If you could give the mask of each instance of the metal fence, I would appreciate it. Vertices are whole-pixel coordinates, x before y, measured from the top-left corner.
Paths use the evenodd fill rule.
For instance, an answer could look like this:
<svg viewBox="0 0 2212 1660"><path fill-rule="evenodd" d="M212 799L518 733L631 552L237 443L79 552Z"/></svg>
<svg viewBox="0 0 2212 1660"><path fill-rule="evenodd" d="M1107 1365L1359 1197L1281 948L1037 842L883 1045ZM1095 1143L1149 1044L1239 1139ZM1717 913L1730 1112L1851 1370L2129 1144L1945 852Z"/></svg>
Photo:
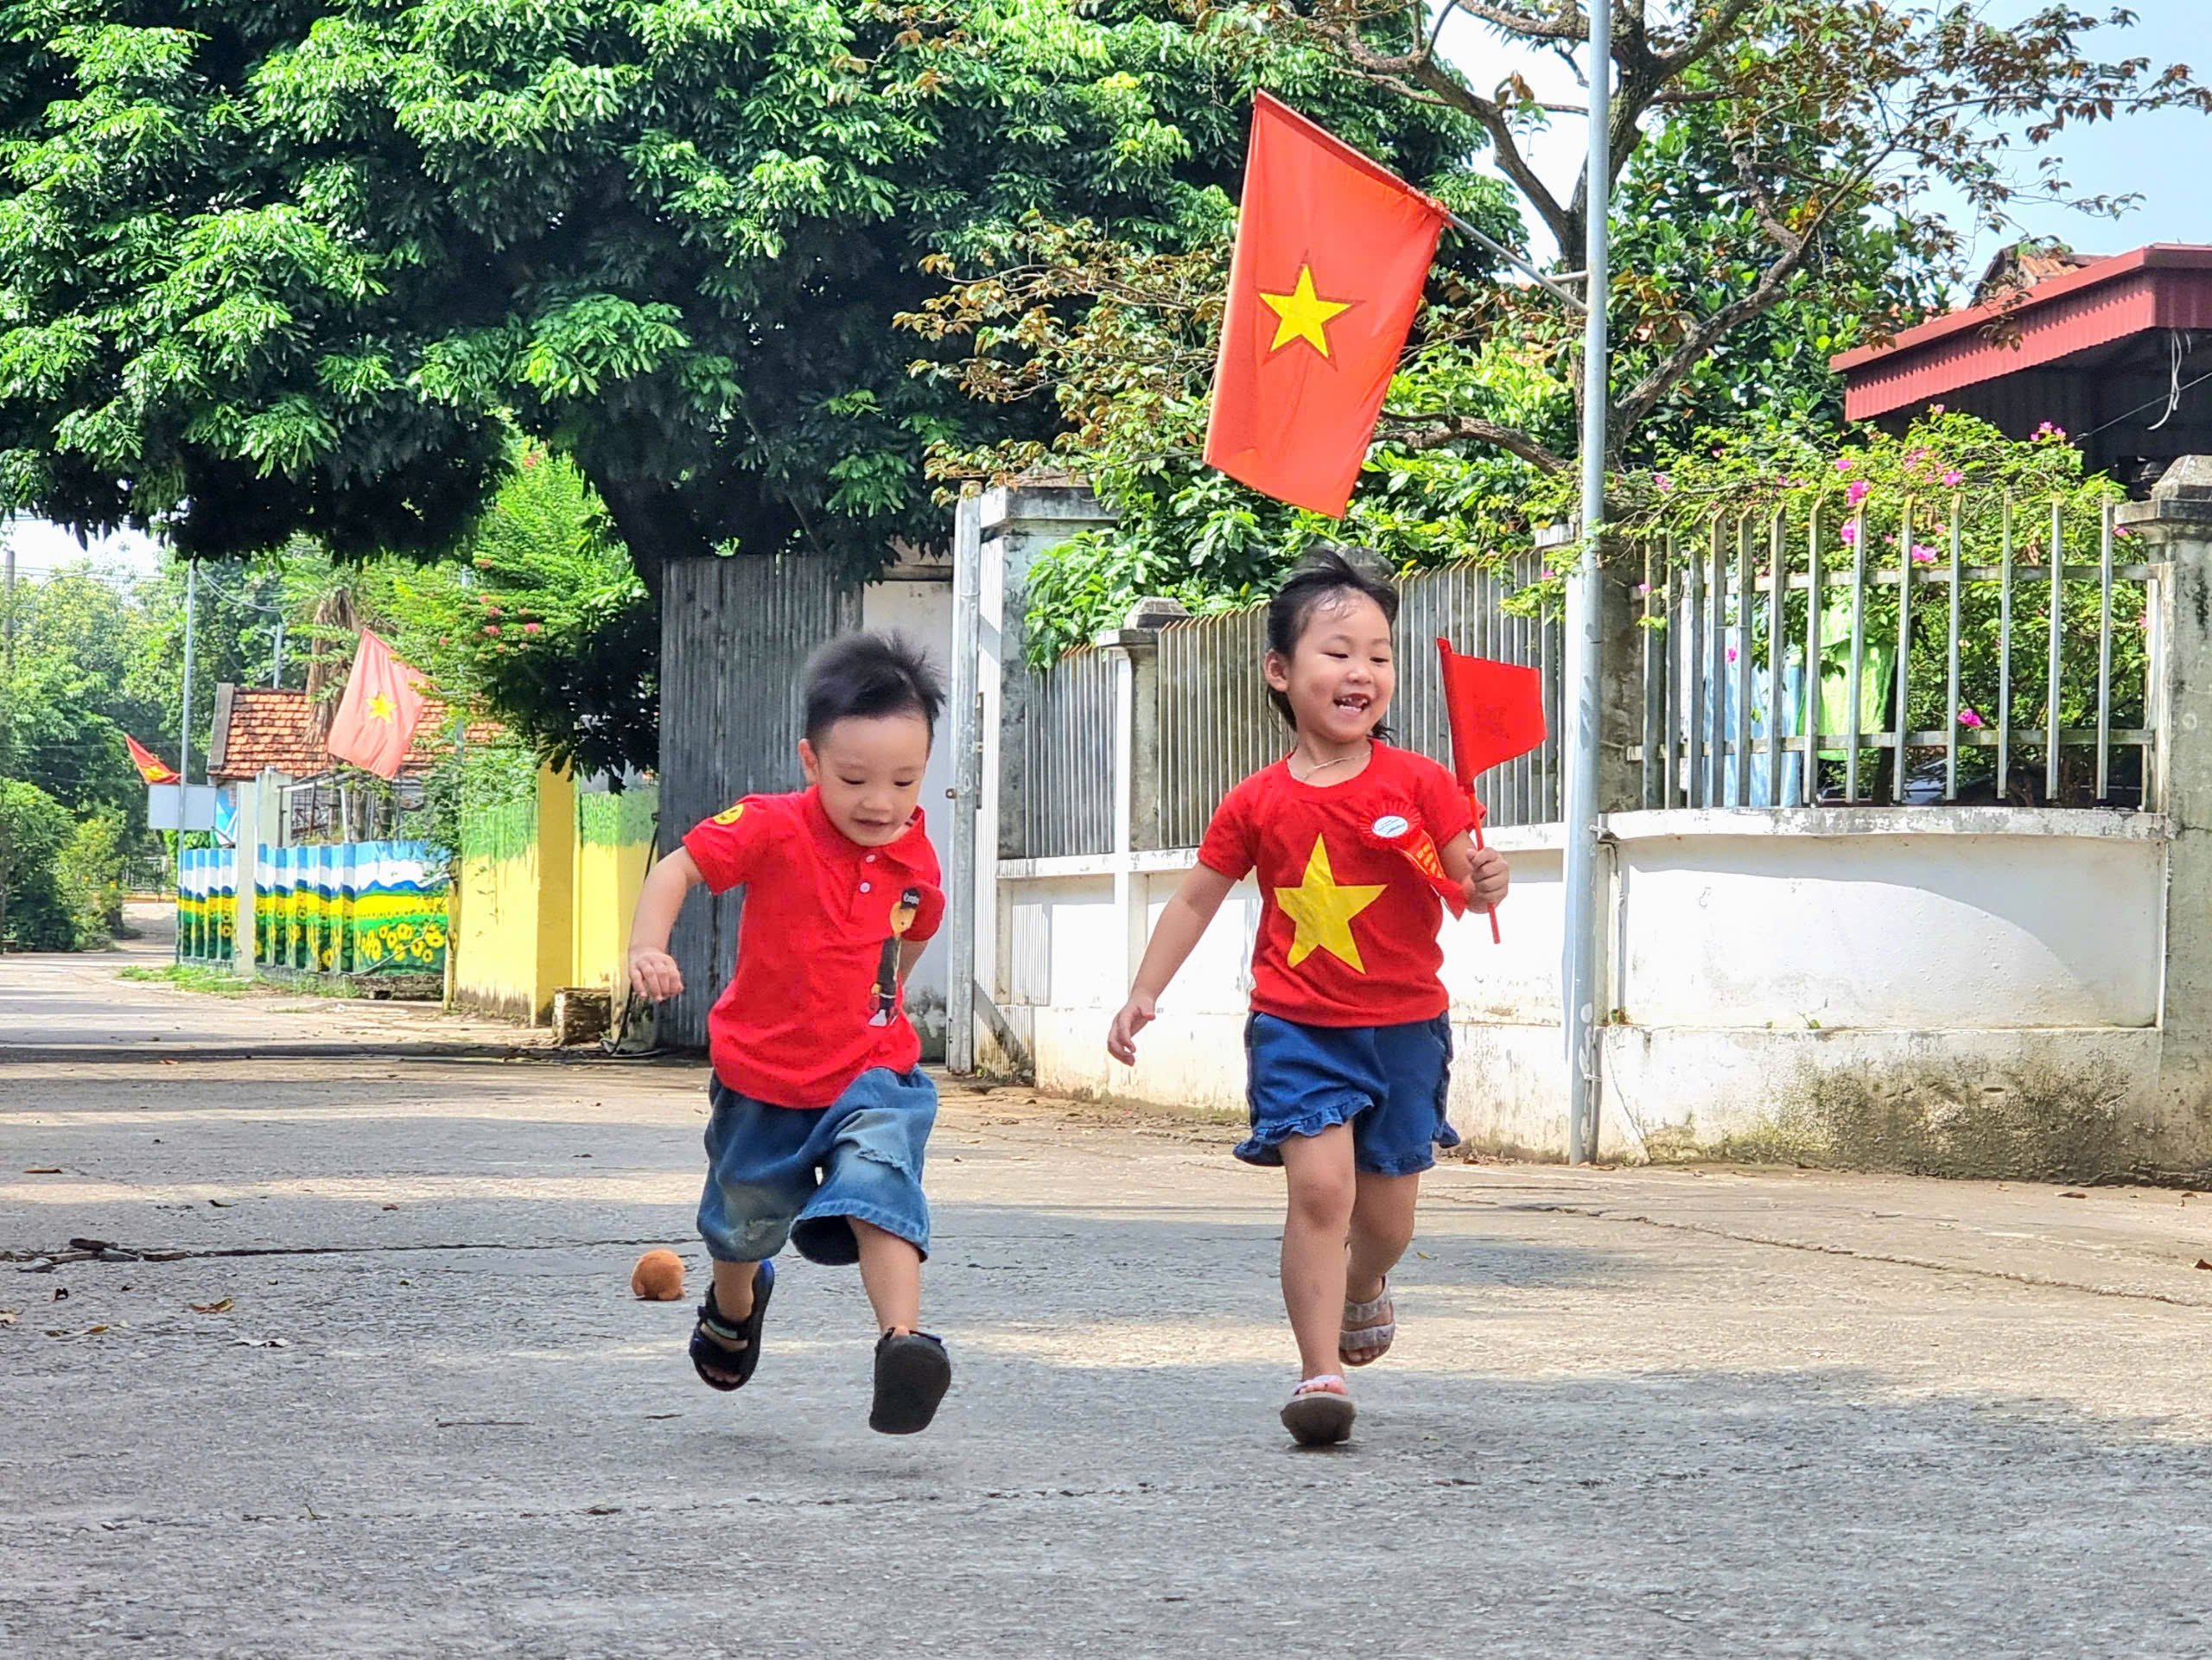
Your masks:
<svg viewBox="0 0 2212 1660"><path fill-rule="evenodd" d="M2111 503L2097 512L1963 495L1936 503L1862 501L1850 518L1716 518L1700 539L1660 538L1646 550L1642 741L1630 747L1646 807L1976 801L2155 807L2158 565L2127 562Z"/></svg>
<svg viewBox="0 0 2212 1660"><path fill-rule="evenodd" d="M1239 780L1283 756L1290 744L1289 731L1268 702L1261 669L1265 652L1263 607L1171 626L1161 633L1160 647L1160 840L1166 847L1195 846L1222 797ZM1403 581L1396 628L1398 681L1389 722L1394 741L1449 764L1451 743L1435 639L1445 636L1461 652L1535 666L1541 671L1548 723L1555 732L1562 645L1557 620L1507 614L1501 603L1515 582L1491 568L1468 565L1423 573ZM1560 816L1559 741L1554 735L1535 751L1493 772L1483 780L1482 793L1493 826L1548 822ZM1520 582L1537 574L1533 558L1514 574Z"/></svg>
<svg viewBox="0 0 2212 1660"><path fill-rule="evenodd" d="M1116 690L1119 664L1112 652L1084 646L1069 652L1039 678L1038 694L1025 712L1020 735L1024 785L1020 793L1019 847L1025 856L1052 857L1106 853L1113 847L1116 741Z"/></svg>

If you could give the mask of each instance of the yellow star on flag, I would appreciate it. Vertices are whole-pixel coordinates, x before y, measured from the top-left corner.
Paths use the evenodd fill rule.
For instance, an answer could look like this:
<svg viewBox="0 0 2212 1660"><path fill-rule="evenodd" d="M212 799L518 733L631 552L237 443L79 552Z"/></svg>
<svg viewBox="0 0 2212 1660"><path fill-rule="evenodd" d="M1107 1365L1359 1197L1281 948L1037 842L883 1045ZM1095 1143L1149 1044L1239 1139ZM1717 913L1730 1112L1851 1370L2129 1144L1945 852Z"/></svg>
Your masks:
<svg viewBox="0 0 2212 1660"><path fill-rule="evenodd" d="M1351 307L1351 303L1325 301L1316 295L1311 265L1302 265L1294 291L1287 295L1262 292L1259 297L1280 319L1269 352L1278 351L1295 339L1305 340L1325 359L1332 356L1325 324Z"/></svg>
<svg viewBox="0 0 2212 1660"><path fill-rule="evenodd" d="M1294 922L1295 933L1287 964L1294 969L1317 949L1326 950L1357 972L1365 973L1364 965L1351 926L1352 919L1387 891L1387 885L1338 885L1334 878L1324 837L1318 836L1300 887L1274 889L1279 906Z"/></svg>
<svg viewBox="0 0 2212 1660"><path fill-rule="evenodd" d="M393 721L396 717L396 706L386 694L378 693L372 696L368 712L371 718L388 722Z"/></svg>

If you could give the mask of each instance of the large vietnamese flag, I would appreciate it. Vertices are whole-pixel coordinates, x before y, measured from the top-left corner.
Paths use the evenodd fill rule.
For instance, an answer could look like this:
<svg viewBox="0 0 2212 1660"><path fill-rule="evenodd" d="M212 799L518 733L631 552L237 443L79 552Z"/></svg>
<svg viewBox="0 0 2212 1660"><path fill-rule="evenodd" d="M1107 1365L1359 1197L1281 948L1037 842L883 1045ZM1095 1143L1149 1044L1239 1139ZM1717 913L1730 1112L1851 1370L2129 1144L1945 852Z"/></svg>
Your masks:
<svg viewBox="0 0 2212 1660"><path fill-rule="evenodd" d="M1205 453L1208 464L1276 499L1338 518L1344 512L1416 308L1448 210L1263 92L1257 96Z"/></svg>
<svg viewBox="0 0 2212 1660"><path fill-rule="evenodd" d="M388 779L396 779L405 760L425 707L417 671L393 657L385 643L372 631L362 631L352 672L334 718L326 747L331 755Z"/></svg>

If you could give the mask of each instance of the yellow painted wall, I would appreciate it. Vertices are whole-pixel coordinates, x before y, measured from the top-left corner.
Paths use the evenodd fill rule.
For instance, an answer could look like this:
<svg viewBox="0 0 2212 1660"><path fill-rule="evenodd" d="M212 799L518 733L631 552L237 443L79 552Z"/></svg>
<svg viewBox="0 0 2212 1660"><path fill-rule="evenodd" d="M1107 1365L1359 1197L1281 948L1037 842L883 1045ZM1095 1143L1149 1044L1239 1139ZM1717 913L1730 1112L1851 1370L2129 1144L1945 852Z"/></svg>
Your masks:
<svg viewBox="0 0 2212 1660"><path fill-rule="evenodd" d="M454 1003L540 1023L550 1019L555 992L579 985L615 990L624 983L630 920L651 860L657 792L649 786L615 796L578 791L568 774L541 769L532 798L470 815L464 826L453 984Z"/></svg>

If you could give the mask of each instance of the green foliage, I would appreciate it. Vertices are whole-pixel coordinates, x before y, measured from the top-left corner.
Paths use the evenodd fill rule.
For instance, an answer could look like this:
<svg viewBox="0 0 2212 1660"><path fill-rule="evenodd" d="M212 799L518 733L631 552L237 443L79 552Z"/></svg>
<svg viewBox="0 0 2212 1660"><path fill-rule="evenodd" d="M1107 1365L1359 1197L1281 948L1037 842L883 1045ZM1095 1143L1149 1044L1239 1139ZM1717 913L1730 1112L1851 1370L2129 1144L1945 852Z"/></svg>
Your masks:
<svg viewBox="0 0 2212 1660"><path fill-rule="evenodd" d="M132 982L170 984L183 989L232 999L264 995L271 989L266 981L251 981L238 977L222 968L201 964L174 964L157 968L128 967L116 971L118 979ZM287 995L318 995L312 986L286 987Z"/></svg>
<svg viewBox="0 0 2212 1660"><path fill-rule="evenodd" d="M941 383L912 378L890 321L932 291L918 266L931 252L972 261L1007 243L1026 213L1085 217L1141 245L1179 245L1235 181L1249 88L1265 78L1422 173L1467 144L1465 121L1345 96L1352 77L1255 16L1224 32L1188 28L1176 0L803 0L771 7L713 0L578 0L573 4L203 0L186 9L21 0L0 6L0 493L72 524L162 523L185 553L229 557L270 549L303 531L340 558L452 551L508 468L513 428L582 468L648 580L664 558L809 550L872 569L894 540L942 537L920 461L933 442L1020 432L1020 411L983 411Z"/></svg>
<svg viewBox="0 0 2212 1660"><path fill-rule="evenodd" d="M5 900L4 936L20 949L32 951L75 951L85 943L79 919L61 888L56 861L72 840L73 827L67 809L41 790L21 780L0 779L0 894Z"/></svg>
<svg viewBox="0 0 2212 1660"><path fill-rule="evenodd" d="M76 932L79 950L105 946L122 929L124 894L125 831L120 816L104 812L79 820L53 860L56 889Z"/></svg>
<svg viewBox="0 0 2212 1660"><path fill-rule="evenodd" d="M658 612L591 486L572 463L530 449L469 536L465 566L419 569L398 561L386 562L361 586L369 603L391 616L401 656L430 671L442 692L459 706L484 709L540 759L587 773L657 764Z"/></svg>

